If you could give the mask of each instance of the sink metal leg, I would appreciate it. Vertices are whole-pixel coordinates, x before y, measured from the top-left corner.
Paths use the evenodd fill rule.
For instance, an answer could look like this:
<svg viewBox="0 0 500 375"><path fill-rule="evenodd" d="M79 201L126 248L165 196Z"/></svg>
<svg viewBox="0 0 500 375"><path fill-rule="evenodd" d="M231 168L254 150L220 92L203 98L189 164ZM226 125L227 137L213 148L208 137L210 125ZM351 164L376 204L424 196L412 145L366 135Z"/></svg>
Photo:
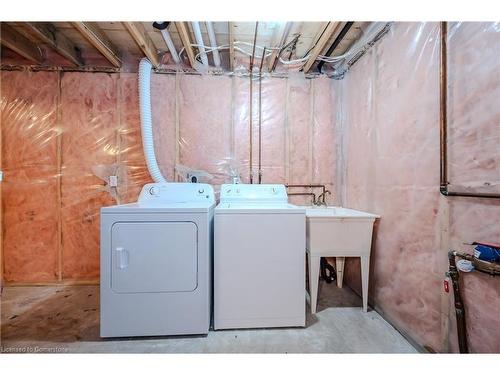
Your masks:
<svg viewBox="0 0 500 375"><path fill-rule="evenodd" d="M369 274L369 270L370 256L361 256L361 265L362 287L363 312L367 312L368 302L368 296Z"/></svg>
<svg viewBox="0 0 500 375"><path fill-rule="evenodd" d="M337 286L338 288L342 288L343 282L344 267L345 261L345 257L336 257L336 270L337 282Z"/></svg>
<svg viewBox="0 0 500 375"><path fill-rule="evenodd" d="M310 299L311 313L314 314L316 313L317 298L318 292L319 275L320 269L320 261L321 257L316 256L312 256L308 252L309 260L308 264L309 272L309 289Z"/></svg>

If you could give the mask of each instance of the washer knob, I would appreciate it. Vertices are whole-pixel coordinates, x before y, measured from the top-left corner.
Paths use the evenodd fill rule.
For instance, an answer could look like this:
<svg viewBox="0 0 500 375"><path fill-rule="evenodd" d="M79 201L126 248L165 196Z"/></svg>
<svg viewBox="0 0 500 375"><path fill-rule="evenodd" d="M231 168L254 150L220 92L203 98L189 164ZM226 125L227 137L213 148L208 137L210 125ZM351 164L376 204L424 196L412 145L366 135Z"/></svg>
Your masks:
<svg viewBox="0 0 500 375"><path fill-rule="evenodd" d="M149 189L149 193L152 195L157 195L158 193L158 189L154 186L153 186Z"/></svg>
<svg viewBox="0 0 500 375"><path fill-rule="evenodd" d="M204 189L199 189L198 192L199 194L203 194L204 193Z"/></svg>

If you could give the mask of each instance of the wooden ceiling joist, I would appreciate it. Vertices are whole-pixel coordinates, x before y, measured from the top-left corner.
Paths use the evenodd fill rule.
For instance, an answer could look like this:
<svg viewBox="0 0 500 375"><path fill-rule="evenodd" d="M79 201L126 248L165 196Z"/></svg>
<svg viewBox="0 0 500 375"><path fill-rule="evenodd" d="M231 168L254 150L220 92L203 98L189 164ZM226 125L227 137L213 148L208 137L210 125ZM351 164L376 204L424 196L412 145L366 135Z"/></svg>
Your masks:
<svg viewBox="0 0 500 375"><path fill-rule="evenodd" d="M191 46L190 36L188 27L185 22L175 22L176 27L184 48L188 57L189 62L191 66L191 67L195 68L195 62L196 62L193 50Z"/></svg>
<svg viewBox="0 0 500 375"><path fill-rule="evenodd" d="M25 36L14 29L10 26L2 23L1 27L0 38L1 44L34 63L40 64L43 60L43 55L41 50L38 45L37 45Z"/></svg>
<svg viewBox="0 0 500 375"><path fill-rule="evenodd" d="M109 40L105 34L95 23L89 22L73 22L73 26L107 59L114 67L121 68L122 62L118 50L114 44Z"/></svg>
<svg viewBox="0 0 500 375"><path fill-rule="evenodd" d="M304 73L306 73L310 70L317 58L323 50L328 42L332 36L341 31L341 22L329 22L313 48L310 53L310 56L303 68Z"/></svg>
<svg viewBox="0 0 500 375"><path fill-rule="evenodd" d="M154 67L158 67L160 62L158 56L156 48L153 42L146 32L143 25L138 22L123 22L125 27L146 56L150 61Z"/></svg>
<svg viewBox="0 0 500 375"><path fill-rule="evenodd" d="M35 35L61 55L73 63L78 66L84 65L80 52L76 45L54 26L53 24L44 22L26 22L24 25L31 34Z"/></svg>

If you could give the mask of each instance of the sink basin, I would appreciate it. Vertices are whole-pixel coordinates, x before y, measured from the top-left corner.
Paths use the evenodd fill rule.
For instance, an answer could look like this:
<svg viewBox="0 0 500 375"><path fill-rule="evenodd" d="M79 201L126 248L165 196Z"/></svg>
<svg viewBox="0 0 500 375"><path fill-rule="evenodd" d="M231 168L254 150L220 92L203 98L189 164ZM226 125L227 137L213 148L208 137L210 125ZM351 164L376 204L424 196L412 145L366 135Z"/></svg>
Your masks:
<svg viewBox="0 0 500 375"><path fill-rule="evenodd" d="M326 207L308 206L306 209L306 249L314 256L335 256L334 254L341 256L359 256L370 252L373 223L379 216L375 214L365 212L347 208L334 206Z"/></svg>
<svg viewBox="0 0 500 375"><path fill-rule="evenodd" d="M311 217L318 218L330 217L335 218L379 218L380 216L373 214L348 208L331 206L330 207L320 206L306 206L306 217L311 218Z"/></svg>
<svg viewBox="0 0 500 375"><path fill-rule="evenodd" d="M368 300L368 290L369 264L374 220L380 217L378 215L342 207L308 206L306 210L306 250L308 255L309 263L310 297L311 312L315 314L317 298L320 261L321 257L336 257L337 286L342 287L343 272L345 257L361 257L361 265L363 310L367 312Z"/></svg>

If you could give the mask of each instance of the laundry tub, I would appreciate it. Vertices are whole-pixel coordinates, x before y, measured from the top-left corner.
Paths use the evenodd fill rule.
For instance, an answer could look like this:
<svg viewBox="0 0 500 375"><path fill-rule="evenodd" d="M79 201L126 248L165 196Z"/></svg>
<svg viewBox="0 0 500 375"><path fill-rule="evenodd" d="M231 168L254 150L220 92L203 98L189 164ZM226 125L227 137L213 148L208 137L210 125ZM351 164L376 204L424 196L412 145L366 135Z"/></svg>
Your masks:
<svg viewBox="0 0 500 375"><path fill-rule="evenodd" d="M316 312L319 273L321 257L336 257L337 286L342 287L343 273L345 257L361 257L363 310L367 312L369 269L370 255L373 227L374 221L381 216L369 213L342 207L306 207L306 248L309 264L309 294L312 314Z"/></svg>

